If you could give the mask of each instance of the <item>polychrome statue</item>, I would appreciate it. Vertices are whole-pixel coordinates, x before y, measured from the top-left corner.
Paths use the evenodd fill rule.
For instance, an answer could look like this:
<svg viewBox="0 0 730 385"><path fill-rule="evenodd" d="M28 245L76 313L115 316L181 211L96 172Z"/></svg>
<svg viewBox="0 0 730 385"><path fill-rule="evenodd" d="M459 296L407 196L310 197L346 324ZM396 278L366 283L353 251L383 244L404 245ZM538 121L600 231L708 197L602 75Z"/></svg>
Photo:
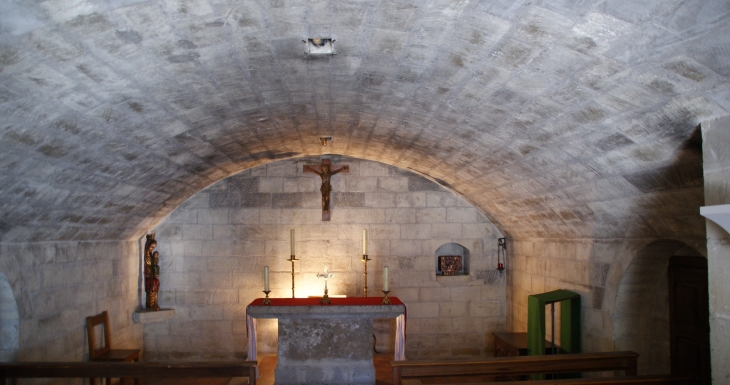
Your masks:
<svg viewBox="0 0 730 385"><path fill-rule="evenodd" d="M146 235L147 240L145 245L144 258L145 264L144 268L146 300L146 309L157 311L159 310L158 299L158 293L160 285L159 278L159 252L155 251L153 252L157 245L157 241L155 239L155 233Z"/></svg>

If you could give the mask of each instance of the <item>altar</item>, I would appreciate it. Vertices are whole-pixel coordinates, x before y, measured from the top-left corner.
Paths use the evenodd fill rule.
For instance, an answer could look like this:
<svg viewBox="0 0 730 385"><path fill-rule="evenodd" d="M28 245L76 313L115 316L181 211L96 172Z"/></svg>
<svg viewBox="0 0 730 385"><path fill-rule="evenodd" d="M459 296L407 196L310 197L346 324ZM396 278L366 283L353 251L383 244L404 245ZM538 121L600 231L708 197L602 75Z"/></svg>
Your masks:
<svg viewBox="0 0 730 385"><path fill-rule="evenodd" d="M275 373L275 385L301 384L344 384L371 385L375 384L375 369L373 363L373 318L396 318L395 360L405 360L404 344L405 340L405 306L398 298L390 297L391 304L383 306L381 297L362 297L358 298L331 298L331 305L320 305L318 298L271 298L271 305L263 305L263 299L254 300L247 308L248 344L248 360L256 360L256 318L278 318L278 355Z"/></svg>

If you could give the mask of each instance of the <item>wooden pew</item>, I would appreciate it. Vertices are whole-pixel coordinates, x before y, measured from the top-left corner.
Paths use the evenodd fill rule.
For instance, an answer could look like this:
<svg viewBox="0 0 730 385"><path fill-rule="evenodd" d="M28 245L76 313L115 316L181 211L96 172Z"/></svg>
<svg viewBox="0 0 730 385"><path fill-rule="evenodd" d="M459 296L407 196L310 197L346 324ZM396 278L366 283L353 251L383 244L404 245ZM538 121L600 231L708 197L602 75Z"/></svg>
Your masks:
<svg viewBox="0 0 730 385"><path fill-rule="evenodd" d="M530 381L529 385L700 385L700 379L689 377L683 377L668 375L647 375L645 376L627 376L600 378L588 378L549 380ZM417 379L407 379L403 381L403 385L422 385L421 381ZM469 385L504 385L506 382L481 382L479 383L469 383ZM430 385L439 385L430 383Z"/></svg>
<svg viewBox="0 0 730 385"><path fill-rule="evenodd" d="M626 376L637 376L637 359L640 354L630 351L620 352L588 353L551 355L499 357L449 361L427 360L401 361L390 361L393 368L393 385L401 385L402 378L450 376L467 375L506 375L529 374L570 373L609 371L623 370Z"/></svg>
<svg viewBox="0 0 730 385"><path fill-rule="evenodd" d="M34 362L0 363L0 385L6 385L8 379L23 378L133 378L145 379L168 378L214 378L237 377L248 377L250 385L255 385L257 361L238 361L236 362L190 362L182 363L118 362Z"/></svg>

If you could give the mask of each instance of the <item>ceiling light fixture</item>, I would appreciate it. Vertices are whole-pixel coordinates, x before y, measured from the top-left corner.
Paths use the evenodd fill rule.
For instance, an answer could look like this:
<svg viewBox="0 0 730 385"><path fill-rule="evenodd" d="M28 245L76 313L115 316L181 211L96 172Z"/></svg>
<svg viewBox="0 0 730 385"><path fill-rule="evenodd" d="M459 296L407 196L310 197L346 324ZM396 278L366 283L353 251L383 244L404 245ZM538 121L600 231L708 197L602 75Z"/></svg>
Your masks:
<svg viewBox="0 0 730 385"><path fill-rule="evenodd" d="M335 40L330 38L324 38L319 37L315 38L311 38L304 40L302 40L305 45L305 53L309 55L336 55L334 44Z"/></svg>

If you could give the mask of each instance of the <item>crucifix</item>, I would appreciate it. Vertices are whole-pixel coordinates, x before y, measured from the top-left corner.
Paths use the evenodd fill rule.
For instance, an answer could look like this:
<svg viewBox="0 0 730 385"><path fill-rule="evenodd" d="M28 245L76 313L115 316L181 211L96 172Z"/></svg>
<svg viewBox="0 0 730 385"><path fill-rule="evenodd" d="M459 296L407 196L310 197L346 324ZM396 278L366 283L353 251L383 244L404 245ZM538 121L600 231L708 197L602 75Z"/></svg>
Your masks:
<svg viewBox="0 0 730 385"><path fill-rule="evenodd" d="M349 172L349 165L338 166L331 164L329 159L322 159L321 165L303 165L303 171L318 174L322 180L322 184L320 188L322 195L322 221L330 221L330 193L332 189L330 182L331 176L340 172Z"/></svg>
<svg viewBox="0 0 730 385"><path fill-rule="evenodd" d="M334 277L334 273L328 272L328 268L325 264L324 269L324 273L318 273L316 276L319 278L324 278L325 285L324 296L320 299L320 304L330 304L331 302L328 295L328 291L327 282L328 278Z"/></svg>

